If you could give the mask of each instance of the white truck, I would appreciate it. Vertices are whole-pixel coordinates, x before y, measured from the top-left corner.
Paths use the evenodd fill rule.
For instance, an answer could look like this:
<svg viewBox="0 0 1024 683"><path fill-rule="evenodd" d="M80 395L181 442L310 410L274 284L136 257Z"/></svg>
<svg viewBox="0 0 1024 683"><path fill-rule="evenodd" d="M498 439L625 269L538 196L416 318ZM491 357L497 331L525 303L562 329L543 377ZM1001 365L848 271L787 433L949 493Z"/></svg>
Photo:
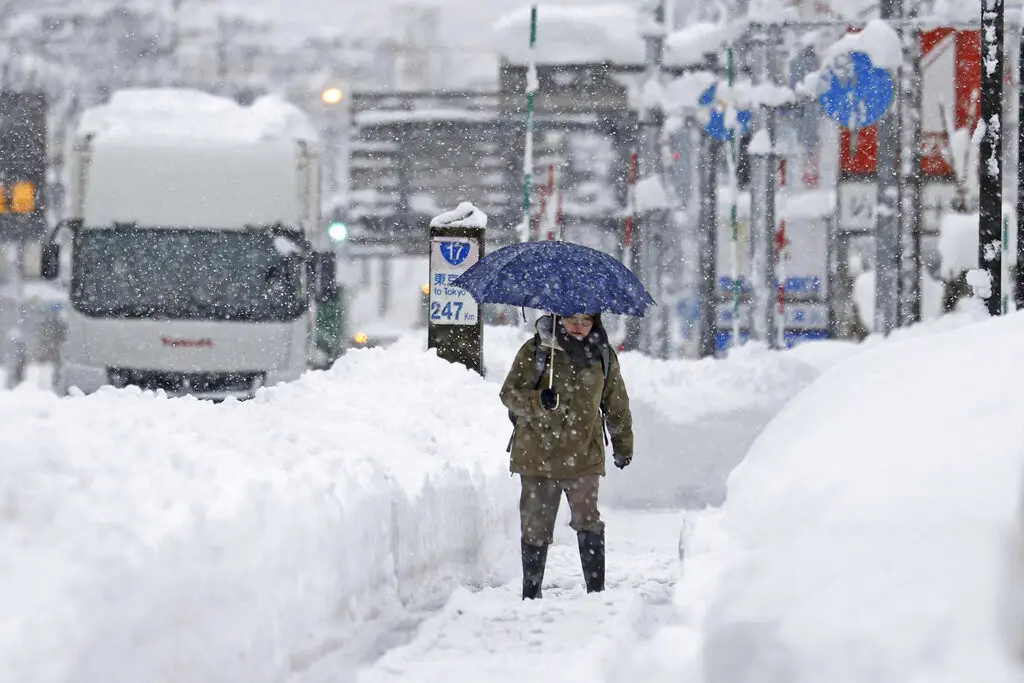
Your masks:
<svg viewBox="0 0 1024 683"><path fill-rule="evenodd" d="M244 108L233 101L190 90L142 89L116 92L109 103L83 112L69 162L69 219L61 222L42 252L43 277L57 278L62 267L69 269L69 311L55 387L62 394L74 387L88 394L105 385L129 386L214 399L251 397L261 387L298 378L311 364L315 350L316 303L333 290L333 253L325 252L319 213L319 162L316 133L300 110L280 100L265 97ZM70 257L61 258L61 245L70 242Z"/></svg>

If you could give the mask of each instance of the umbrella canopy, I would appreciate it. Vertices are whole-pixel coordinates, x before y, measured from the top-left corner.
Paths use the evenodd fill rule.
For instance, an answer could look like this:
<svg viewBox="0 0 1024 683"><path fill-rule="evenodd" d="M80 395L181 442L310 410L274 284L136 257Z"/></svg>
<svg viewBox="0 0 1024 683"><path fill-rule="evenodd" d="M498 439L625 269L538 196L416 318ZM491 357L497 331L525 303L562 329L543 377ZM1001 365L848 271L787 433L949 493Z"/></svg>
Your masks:
<svg viewBox="0 0 1024 683"><path fill-rule="evenodd" d="M642 317L655 302L635 275L609 254L578 244L556 241L537 241L513 244L497 250L481 259L451 284L468 291L478 303L504 304L543 310L562 316L584 313L608 312Z"/></svg>

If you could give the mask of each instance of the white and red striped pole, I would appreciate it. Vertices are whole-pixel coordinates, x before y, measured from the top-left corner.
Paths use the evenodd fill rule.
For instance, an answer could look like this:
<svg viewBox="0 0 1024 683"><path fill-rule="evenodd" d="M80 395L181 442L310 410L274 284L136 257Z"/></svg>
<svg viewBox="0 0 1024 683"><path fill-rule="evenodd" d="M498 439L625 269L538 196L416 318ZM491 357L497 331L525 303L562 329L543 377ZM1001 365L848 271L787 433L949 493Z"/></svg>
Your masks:
<svg viewBox="0 0 1024 683"><path fill-rule="evenodd" d="M563 193L561 190L557 190L557 204L555 220L557 228L557 239L560 241L564 241L564 224L563 201Z"/></svg>
<svg viewBox="0 0 1024 683"><path fill-rule="evenodd" d="M631 258L630 259L634 225L634 216L636 212L636 204L635 189L637 180L638 168L638 154L634 151L630 157L630 164L627 185L627 214L625 220L623 263L628 267L630 266Z"/></svg>
<svg viewBox="0 0 1024 683"><path fill-rule="evenodd" d="M786 244L786 222L784 214L779 220L777 229L775 233L775 275L777 282L777 301L775 326L777 335L777 349L786 349L785 333L786 329L785 308L785 284L786 280L783 254ZM781 157L779 162L780 166L779 172L780 187L784 189L786 184L787 170L787 163L785 157Z"/></svg>
<svg viewBox="0 0 1024 683"><path fill-rule="evenodd" d="M540 198L536 221L537 239L540 239L544 232L545 223L549 223L548 218L548 203L551 197L553 189L553 166L549 164L548 173L548 177L546 185L541 187L539 192ZM551 239L551 231L549 227L547 239Z"/></svg>
<svg viewBox="0 0 1024 683"><path fill-rule="evenodd" d="M549 164L546 191L546 197L544 219L548 227L546 239L552 242L555 238L555 226L550 214L550 207L547 202L554 201L555 184L554 179L554 166Z"/></svg>

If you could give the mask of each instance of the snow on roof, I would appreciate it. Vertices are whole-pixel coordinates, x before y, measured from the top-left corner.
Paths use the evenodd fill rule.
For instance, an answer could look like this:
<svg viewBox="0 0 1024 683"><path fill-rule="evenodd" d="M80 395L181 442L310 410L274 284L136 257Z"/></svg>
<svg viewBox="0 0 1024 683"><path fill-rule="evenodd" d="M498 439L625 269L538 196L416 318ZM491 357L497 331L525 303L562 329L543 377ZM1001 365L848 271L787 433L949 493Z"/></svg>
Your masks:
<svg viewBox="0 0 1024 683"><path fill-rule="evenodd" d="M665 88L667 104L671 107L692 107L697 105L700 98L707 88L718 81L717 75L707 71L697 71L684 74L670 81Z"/></svg>
<svg viewBox="0 0 1024 683"><path fill-rule="evenodd" d="M605 62L632 65L646 64L646 49L645 36L656 31L658 27L652 24L651 16L632 4L606 3L588 6L542 5L538 7L536 43L534 57L538 64L579 64ZM668 66L687 66L702 63L706 54L720 52L729 43L738 39L748 26L747 18L727 23L697 23L666 35L665 42L664 64ZM529 57L529 33L530 9L523 7L499 19L494 26L497 51L512 64L526 64Z"/></svg>
<svg viewBox="0 0 1024 683"><path fill-rule="evenodd" d="M82 115L78 128L78 135L92 135L106 139L181 140L239 142L253 142L288 139L317 142L317 132L305 114L295 106L275 96L263 96L246 108L233 100L192 89L160 88L133 88L115 92L109 103L88 109Z"/></svg>
<svg viewBox="0 0 1024 683"><path fill-rule="evenodd" d="M645 60L644 42L640 34L641 24L637 9L629 4L611 3L582 7L544 5L538 6L535 57L538 64L578 64L611 61L626 64L643 64ZM524 64L528 61L529 47L530 7L523 7L499 19L493 27L497 51L508 61L515 64Z"/></svg>
<svg viewBox="0 0 1024 683"><path fill-rule="evenodd" d="M800 21L800 8L788 0L751 0L748 16L751 20L769 23L780 23L788 21ZM844 0L848 3L852 0Z"/></svg>
<svg viewBox="0 0 1024 683"><path fill-rule="evenodd" d="M456 227L479 228L486 228L487 224L487 215L470 202L462 202L453 210L440 214L431 220L430 227Z"/></svg>
<svg viewBox="0 0 1024 683"><path fill-rule="evenodd" d="M878 0L826 0L823 4L828 8L829 14L841 19L858 20L862 20L872 14L877 16L878 10ZM953 2L963 2L963 0L950 0Z"/></svg>
<svg viewBox="0 0 1024 683"><path fill-rule="evenodd" d="M486 122L493 121L497 118L495 113L449 108L438 108L409 111L371 111L357 112L355 116L355 123L362 126L383 125L417 122L450 121L473 122Z"/></svg>
<svg viewBox="0 0 1024 683"><path fill-rule="evenodd" d="M727 23L698 22L670 34L665 40L665 62L679 65L696 64L703 62L706 55L720 52L731 42L736 40L748 26L745 21Z"/></svg>

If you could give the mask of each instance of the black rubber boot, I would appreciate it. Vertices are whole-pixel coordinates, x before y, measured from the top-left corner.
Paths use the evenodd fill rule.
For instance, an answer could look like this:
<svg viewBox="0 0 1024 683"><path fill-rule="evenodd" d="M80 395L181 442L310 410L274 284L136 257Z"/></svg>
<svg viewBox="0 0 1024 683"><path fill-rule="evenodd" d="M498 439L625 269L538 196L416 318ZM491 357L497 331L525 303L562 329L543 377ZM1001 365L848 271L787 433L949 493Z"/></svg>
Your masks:
<svg viewBox="0 0 1024 683"><path fill-rule="evenodd" d="M546 561L548 546L535 546L521 543L523 571L523 599L536 599L542 597L542 584Z"/></svg>
<svg viewBox="0 0 1024 683"><path fill-rule="evenodd" d="M578 532L578 540L582 567L588 593L604 591L605 581L605 545L604 530L600 531L586 531Z"/></svg>

